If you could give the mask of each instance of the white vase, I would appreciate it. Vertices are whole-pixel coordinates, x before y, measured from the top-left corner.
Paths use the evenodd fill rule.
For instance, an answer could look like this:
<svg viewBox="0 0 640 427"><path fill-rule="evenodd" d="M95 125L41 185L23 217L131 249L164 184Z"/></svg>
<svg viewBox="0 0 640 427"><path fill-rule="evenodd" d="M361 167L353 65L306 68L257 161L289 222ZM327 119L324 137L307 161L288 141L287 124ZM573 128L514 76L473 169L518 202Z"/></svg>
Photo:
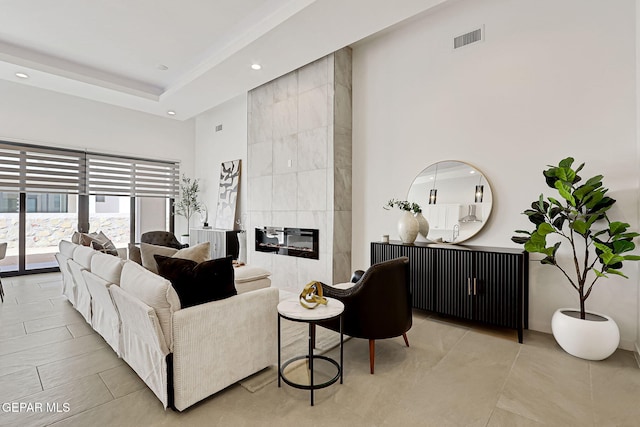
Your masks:
<svg viewBox="0 0 640 427"><path fill-rule="evenodd" d="M189 244L189 235L181 235L180 238L180 243L185 244Z"/></svg>
<svg viewBox="0 0 640 427"><path fill-rule="evenodd" d="M238 232L237 235L239 247L238 257L237 259L238 263L246 264L247 249L246 242L246 232Z"/></svg>
<svg viewBox="0 0 640 427"><path fill-rule="evenodd" d="M398 230L399 236L403 243L409 244L414 242L416 238L419 231L419 227L418 220L412 215L410 211L404 211L400 218L398 222Z"/></svg>
<svg viewBox="0 0 640 427"><path fill-rule="evenodd" d="M428 222L421 212L419 212L415 214L415 218L417 219L419 226L419 234L423 236L426 240L429 230L429 224Z"/></svg>
<svg viewBox="0 0 640 427"><path fill-rule="evenodd" d="M587 360L603 360L613 354L618 347L620 340L620 333L617 325L611 317L593 312L587 312L587 317L592 319L580 319L578 309L562 308L555 311L552 320L552 330L554 337L560 346L569 354ZM573 316L566 313L573 313Z"/></svg>

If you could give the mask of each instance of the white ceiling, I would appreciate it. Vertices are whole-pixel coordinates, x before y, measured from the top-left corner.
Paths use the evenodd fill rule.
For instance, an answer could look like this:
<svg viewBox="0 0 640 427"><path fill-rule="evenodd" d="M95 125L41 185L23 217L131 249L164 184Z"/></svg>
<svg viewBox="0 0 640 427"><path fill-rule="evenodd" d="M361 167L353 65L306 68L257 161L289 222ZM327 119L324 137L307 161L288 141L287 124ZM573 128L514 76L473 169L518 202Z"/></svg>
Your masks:
<svg viewBox="0 0 640 427"><path fill-rule="evenodd" d="M180 2L164 0L3 0L0 9L0 79L69 94L166 117L168 110L175 110L175 119L188 119L227 100L323 56L445 2L440 0L185 0ZM29 79L18 79L16 72L28 73ZM249 67L258 62L263 68L256 72Z"/></svg>

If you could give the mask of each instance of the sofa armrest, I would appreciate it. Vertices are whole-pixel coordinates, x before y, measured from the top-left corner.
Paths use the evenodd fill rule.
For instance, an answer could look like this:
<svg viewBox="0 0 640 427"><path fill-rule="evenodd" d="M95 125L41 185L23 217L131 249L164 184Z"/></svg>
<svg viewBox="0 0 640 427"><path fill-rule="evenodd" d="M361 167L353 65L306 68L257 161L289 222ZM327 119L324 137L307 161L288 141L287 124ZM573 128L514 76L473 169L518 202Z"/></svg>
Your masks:
<svg viewBox="0 0 640 427"><path fill-rule="evenodd" d="M275 288L266 288L237 295L229 298L179 310L174 313L173 322L174 346L173 350L174 402L176 409L182 410L220 390L264 368L276 363L277 355L277 306L279 299L279 291Z"/></svg>

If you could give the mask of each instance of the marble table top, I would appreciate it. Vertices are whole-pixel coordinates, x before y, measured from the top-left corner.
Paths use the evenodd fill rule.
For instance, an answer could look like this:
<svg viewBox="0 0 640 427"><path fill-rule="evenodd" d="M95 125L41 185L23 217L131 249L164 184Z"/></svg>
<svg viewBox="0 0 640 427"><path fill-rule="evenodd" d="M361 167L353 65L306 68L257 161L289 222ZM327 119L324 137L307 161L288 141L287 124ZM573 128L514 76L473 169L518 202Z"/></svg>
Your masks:
<svg viewBox="0 0 640 427"><path fill-rule="evenodd" d="M278 304L277 309L280 314L288 318L303 321L312 321L332 318L339 315L344 311L344 304L340 301L336 299L327 297L327 305L319 305L312 309L308 309L302 306L299 301L299 297L293 297L283 300Z"/></svg>

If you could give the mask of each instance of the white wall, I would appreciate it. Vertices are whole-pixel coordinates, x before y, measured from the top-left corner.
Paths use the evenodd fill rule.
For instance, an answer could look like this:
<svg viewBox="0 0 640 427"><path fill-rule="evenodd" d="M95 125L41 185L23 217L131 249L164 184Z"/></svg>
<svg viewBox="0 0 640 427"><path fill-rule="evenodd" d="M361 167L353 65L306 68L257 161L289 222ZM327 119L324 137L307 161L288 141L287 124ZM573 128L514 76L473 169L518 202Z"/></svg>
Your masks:
<svg viewBox="0 0 640 427"><path fill-rule="evenodd" d="M582 176L602 173L612 196L619 202L611 211L612 218L629 222L638 230L638 172L636 135L635 0L617 0L613 2L574 0L544 0L525 2L514 0L459 1L353 47L353 268L369 266L369 243L388 233L393 239L399 212L381 209L389 198L404 198L414 177L426 166L439 160L456 159L470 162L484 173L492 185L494 200L492 216L484 230L469 243L505 247L518 247L509 240L515 229L533 228L521 213L542 192L548 192L541 173L544 167L570 155L587 164ZM623 348L631 349L638 335L638 265L628 264L624 271L631 279L611 278L600 283L587 302L587 308L611 315L620 325ZM551 315L556 308L578 305L577 295L557 270L532 261L530 275L530 329L549 332ZM452 51L453 37L474 29L485 24L486 41Z"/></svg>
<svg viewBox="0 0 640 427"><path fill-rule="evenodd" d="M192 120L182 122L168 118L163 118L72 96L44 90L2 80L0 84L0 139L10 141L58 147L88 149L104 153L126 155L154 159L180 161L181 171L190 176L193 172L194 144L194 124ZM182 225L183 217L176 217L176 232Z"/></svg>
<svg viewBox="0 0 640 427"><path fill-rule="evenodd" d="M241 159L241 165L240 184L236 214L237 219L246 213L247 199L247 107L247 95L243 94L224 103L215 108L203 113L195 118L195 177L200 180L202 191L201 199L209 208L209 223L212 227L215 223L221 164L226 161ZM222 132L215 132L215 126L223 124ZM195 221L200 226L202 225L199 218Z"/></svg>

